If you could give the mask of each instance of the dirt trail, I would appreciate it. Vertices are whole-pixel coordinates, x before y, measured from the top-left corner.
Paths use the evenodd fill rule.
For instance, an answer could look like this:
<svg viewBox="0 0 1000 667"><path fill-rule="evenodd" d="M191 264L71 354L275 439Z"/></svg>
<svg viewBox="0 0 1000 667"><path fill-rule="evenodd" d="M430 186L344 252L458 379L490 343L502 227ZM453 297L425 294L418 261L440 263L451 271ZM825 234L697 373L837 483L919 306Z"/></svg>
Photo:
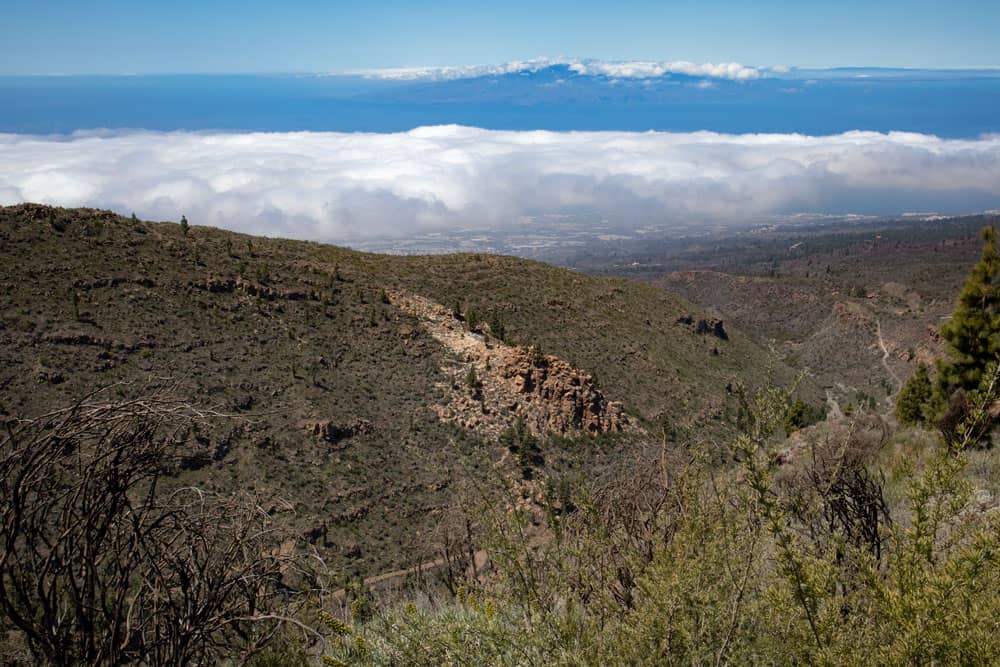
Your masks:
<svg viewBox="0 0 1000 667"><path fill-rule="evenodd" d="M409 576L433 571L446 565L447 561L442 557L406 568L385 572L365 578L363 582L366 587L373 588L389 583L395 580L404 579ZM473 553L475 573L481 572L487 564L488 556L486 550L478 550ZM343 598L346 594L346 589L338 589L330 595L335 599Z"/></svg>
<svg viewBox="0 0 1000 667"><path fill-rule="evenodd" d="M876 332L879 346L883 353L881 361L883 366L895 382L896 387L892 395L898 392L902 386L902 382L898 376L888 363L888 360L890 353L885 344L881 331L881 325L880 320L876 318Z"/></svg>
<svg viewBox="0 0 1000 667"><path fill-rule="evenodd" d="M829 408L829 416L836 420L845 417L839 405L839 404L833 396L831 390L827 388L826 393L826 401Z"/></svg>

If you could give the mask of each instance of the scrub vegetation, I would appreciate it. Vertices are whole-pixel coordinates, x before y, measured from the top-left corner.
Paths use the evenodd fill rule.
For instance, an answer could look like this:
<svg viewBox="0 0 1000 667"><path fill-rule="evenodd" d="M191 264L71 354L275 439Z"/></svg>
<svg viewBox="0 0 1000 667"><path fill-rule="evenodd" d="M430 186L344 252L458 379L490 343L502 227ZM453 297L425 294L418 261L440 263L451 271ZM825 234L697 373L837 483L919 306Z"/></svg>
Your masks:
<svg viewBox="0 0 1000 667"><path fill-rule="evenodd" d="M1000 660L1000 462L992 445L998 401L996 238L992 232L941 335L947 346L935 364L920 365L887 409L874 400L836 411L806 371L797 375L742 330L657 287L616 278L595 278L525 260L495 256L387 257L316 244L242 236L199 226L144 222L103 212L24 205L0 210L3 298L0 464L0 660L9 663L334 665L767 664L992 664ZM449 334L481 351L519 345L533 369L569 362L608 399L623 402L628 419L620 433L543 432L516 412L492 406L496 434L442 418L431 406L487 406L481 395L498 383L489 360L476 367L430 333L429 324L393 301L402 293L421 296ZM511 378L523 395L564 405L563 397L529 393L527 375Z"/></svg>
<svg viewBox="0 0 1000 667"><path fill-rule="evenodd" d="M695 448L664 447L643 475L606 487L580 486L572 514L549 514L548 540L534 546L526 537L532 523L513 502L493 502L481 510L491 518L495 573L468 581L454 600L435 605L402 604L341 630L331 664L460 664L472 655L483 664L990 664L1000 659L995 618L1000 609L1000 518L995 501L995 477L978 477L975 468L996 470L996 456L989 448L1000 388L996 351L988 346L1000 333L994 315L996 236L987 228L983 258L973 269L952 318L943 328L950 355L937 361L938 378L932 389L927 366L920 366L900 396L898 413L909 415L916 404L927 429L895 431L881 416L856 416L839 429L820 429L791 449L782 432L804 412L788 391L770 387L740 393L745 429L734 440L737 464L719 468ZM922 406L936 397L944 411Z"/></svg>

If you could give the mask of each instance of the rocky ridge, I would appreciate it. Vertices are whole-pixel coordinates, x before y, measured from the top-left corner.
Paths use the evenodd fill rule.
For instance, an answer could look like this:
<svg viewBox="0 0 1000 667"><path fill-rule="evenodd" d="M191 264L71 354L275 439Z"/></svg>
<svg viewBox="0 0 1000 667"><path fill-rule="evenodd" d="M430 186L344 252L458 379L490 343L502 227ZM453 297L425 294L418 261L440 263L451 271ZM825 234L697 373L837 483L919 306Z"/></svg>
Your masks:
<svg viewBox="0 0 1000 667"><path fill-rule="evenodd" d="M445 372L452 378L451 385L438 387L445 391L448 402L433 407L443 421L457 423L490 436L496 436L514 420L521 417L535 434L581 431L593 434L622 431L629 425L622 403L608 400L595 385L591 374L576 368L555 356L542 354L537 348L509 345L487 335L469 331L463 322L444 306L422 296L398 290L386 291L389 301L403 311L419 319L430 334L458 358Z"/></svg>

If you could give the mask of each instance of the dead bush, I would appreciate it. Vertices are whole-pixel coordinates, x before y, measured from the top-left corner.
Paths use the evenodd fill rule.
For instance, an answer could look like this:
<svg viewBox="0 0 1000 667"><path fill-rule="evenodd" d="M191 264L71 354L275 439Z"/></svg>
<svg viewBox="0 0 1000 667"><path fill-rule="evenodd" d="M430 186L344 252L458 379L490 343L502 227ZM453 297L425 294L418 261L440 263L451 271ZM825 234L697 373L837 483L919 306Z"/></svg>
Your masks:
<svg viewBox="0 0 1000 667"><path fill-rule="evenodd" d="M179 456L180 438L192 421L205 417L186 405L157 393L130 400L104 401L99 393L67 409L9 425L0 449L0 621L19 634L36 661L58 664L206 664L223 659L245 661L262 649L288 624L298 625L292 616L304 596L288 587L290 580L306 586L292 545L252 495L222 496L189 487L177 487L171 476Z"/></svg>

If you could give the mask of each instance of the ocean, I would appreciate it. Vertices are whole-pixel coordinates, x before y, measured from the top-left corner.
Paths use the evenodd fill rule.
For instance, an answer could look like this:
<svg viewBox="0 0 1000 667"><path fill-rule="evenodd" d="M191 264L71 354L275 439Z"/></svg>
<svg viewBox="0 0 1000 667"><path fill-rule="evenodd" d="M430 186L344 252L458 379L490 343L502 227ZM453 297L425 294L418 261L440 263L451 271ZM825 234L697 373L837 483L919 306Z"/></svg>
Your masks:
<svg viewBox="0 0 1000 667"><path fill-rule="evenodd" d="M359 76L294 75L189 75L0 77L0 132L22 134L69 134L80 130L231 131L283 132L314 131L389 133L425 126L453 124L500 130L606 131L661 131L684 132L836 134L853 130L917 132L947 138L972 138L1000 131L1000 70L933 71L868 69L799 70L740 81L681 75L634 79L577 74L559 65L533 71L445 80L389 80Z"/></svg>

